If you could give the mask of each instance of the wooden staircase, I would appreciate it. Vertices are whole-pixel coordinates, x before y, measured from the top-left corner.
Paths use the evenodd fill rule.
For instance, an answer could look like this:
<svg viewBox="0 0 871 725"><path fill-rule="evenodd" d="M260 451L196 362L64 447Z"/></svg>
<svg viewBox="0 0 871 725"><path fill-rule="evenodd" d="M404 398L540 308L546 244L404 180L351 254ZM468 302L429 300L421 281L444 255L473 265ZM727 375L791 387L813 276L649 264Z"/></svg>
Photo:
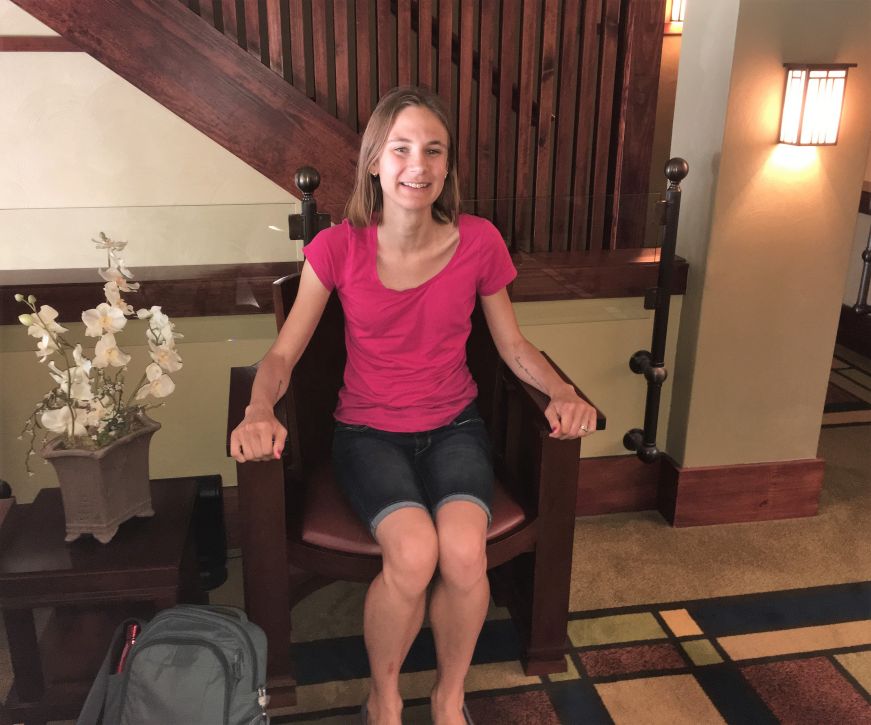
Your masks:
<svg viewBox="0 0 871 725"><path fill-rule="evenodd" d="M312 164L322 172L318 203L338 220L351 190L361 132L380 96L397 84L416 84L436 90L452 111L461 162L459 170L464 209L491 218L516 251L598 250L642 246L645 218L665 0L122 0L12 0L23 8L291 193L298 194L291 179L297 167Z"/></svg>

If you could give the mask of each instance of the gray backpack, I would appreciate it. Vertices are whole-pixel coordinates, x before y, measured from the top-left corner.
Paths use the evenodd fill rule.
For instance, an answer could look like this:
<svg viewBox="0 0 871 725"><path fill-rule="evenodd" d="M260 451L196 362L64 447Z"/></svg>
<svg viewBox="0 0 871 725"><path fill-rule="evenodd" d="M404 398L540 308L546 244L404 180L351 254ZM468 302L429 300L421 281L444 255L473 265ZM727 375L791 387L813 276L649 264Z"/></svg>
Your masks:
<svg viewBox="0 0 871 725"><path fill-rule="evenodd" d="M260 628L249 621L243 611L232 607L181 605L159 612L148 624L129 619L119 627L77 721L77 725L155 725L261 725L269 721L265 709L268 702L264 686L266 677L266 636ZM137 624L141 631L133 637Z"/></svg>

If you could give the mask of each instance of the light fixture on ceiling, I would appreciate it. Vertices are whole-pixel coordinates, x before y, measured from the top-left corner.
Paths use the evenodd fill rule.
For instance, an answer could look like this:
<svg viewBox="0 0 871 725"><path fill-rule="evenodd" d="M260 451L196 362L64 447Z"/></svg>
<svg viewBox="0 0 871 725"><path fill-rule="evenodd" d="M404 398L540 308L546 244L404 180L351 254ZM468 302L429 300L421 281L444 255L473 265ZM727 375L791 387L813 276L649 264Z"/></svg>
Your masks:
<svg viewBox="0 0 871 725"><path fill-rule="evenodd" d="M785 63L786 77L780 129L779 142L794 145L833 145L837 142L848 69L857 64L807 64Z"/></svg>

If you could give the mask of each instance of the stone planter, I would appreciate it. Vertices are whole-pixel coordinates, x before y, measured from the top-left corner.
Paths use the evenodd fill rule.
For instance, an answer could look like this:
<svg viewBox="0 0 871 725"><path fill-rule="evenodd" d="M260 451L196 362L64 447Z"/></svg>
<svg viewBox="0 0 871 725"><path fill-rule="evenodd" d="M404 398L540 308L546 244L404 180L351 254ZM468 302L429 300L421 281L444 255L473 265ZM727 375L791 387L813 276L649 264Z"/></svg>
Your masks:
<svg viewBox="0 0 871 725"><path fill-rule="evenodd" d="M83 534L91 534L102 543L108 543L112 539L121 523L134 516L147 517L153 515L149 473L149 445L152 435L160 428L160 424L142 415L142 427L99 450L65 449L61 447L62 439L58 438L48 443L40 454L54 466L59 480L66 522L66 542L73 541Z"/></svg>

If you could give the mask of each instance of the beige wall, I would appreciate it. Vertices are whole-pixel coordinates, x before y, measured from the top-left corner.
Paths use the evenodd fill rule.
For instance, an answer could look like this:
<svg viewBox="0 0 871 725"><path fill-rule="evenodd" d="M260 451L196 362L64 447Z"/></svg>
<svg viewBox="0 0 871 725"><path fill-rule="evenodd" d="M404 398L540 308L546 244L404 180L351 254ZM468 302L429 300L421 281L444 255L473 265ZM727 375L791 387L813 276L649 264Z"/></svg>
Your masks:
<svg viewBox="0 0 871 725"><path fill-rule="evenodd" d="M0 96L3 100L0 134L0 269L94 267L98 262L89 240L100 231L131 242L125 258L130 266L278 261L298 258L297 245L289 241L286 231L286 214L298 210L298 203L291 195L85 53L0 53ZM6 0L0 0L0 35L52 34L47 28Z"/></svg>
<svg viewBox="0 0 871 725"><path fill-rule="evenodd" d="M151 471L152 477L220 473L226 485L236 485L235 463L224 454L229 368L259 361L274 337L274 319L269 315L176 319L177 329L186 336L178 343L185 367L173 377L177 389L152 416L164 426L153 439L151 449ZM625 454L621 437L630 428L643 426L645 382L628 369L628 357L638 349L649 349L653 315L636 298L523 304L516 307L522 330L534 344L546 350L608 416L608 428L583 442L582 457ZM41 487L57 485L53 469L34 457L35 476L29 479L23 466L28 442L17 438L34 404L50 389L47 369L35 361L35 339L28 338L22 326L0 327L0 398L4 401L0 423L0 478L8 480L20 501L31 501ZM134 384L148 360L145 348L139 343L145 338L141 321L133 321L117 337L119 345L134 357L127 378ZM660 430L666 430L670 384L665 383ZM82 337L81 325L69 325L89 355L94 340ZM672 326L680 316L680 298L673 299ZM674 340L667 350L667 367L673 365Z"/></svg>
<svg viewBox="0 0 871 725"><path fill-rule="evenodd" d="M866 0L810 2L767 0L701 0L690 5L684 31L672 148L687 156L691 166L677 251L691 260L691 276L681 324L677 363L673 407L668 450L686 467L813 458L816 454L822 409L852 243L860 187L869 148L871 93L871 4ZM851 73L838 146L800 149L776 144L783 85L783 64L786 60L856 62L860 65Z"/></svg>

